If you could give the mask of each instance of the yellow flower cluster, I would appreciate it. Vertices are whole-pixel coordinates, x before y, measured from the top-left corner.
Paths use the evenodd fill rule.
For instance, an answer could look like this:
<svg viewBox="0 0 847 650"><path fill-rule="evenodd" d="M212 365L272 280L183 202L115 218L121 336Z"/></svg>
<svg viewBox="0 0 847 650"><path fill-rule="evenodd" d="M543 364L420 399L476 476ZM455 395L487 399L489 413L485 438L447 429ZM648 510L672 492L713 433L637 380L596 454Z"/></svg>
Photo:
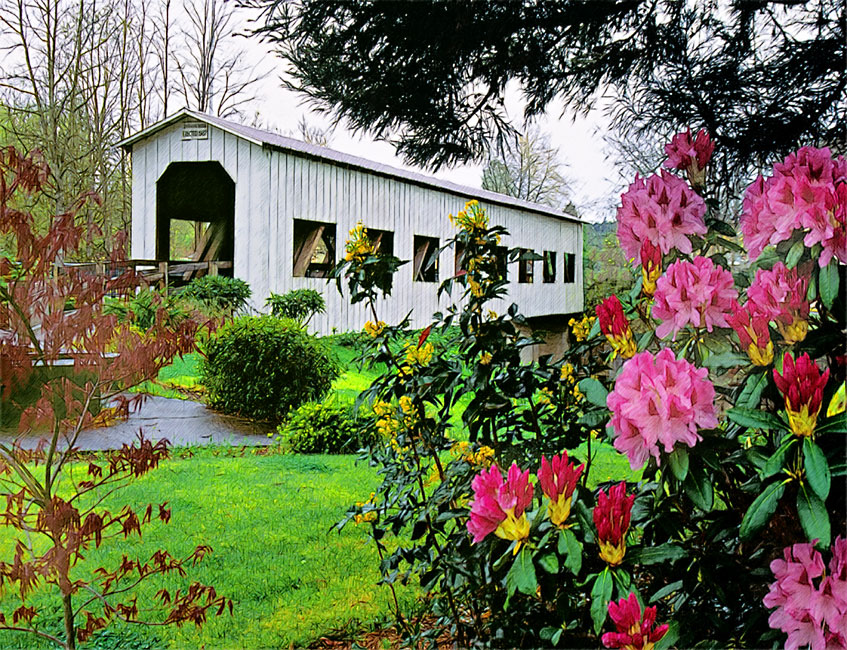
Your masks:
<svg viewBox="0 0 847 650"><path fill-rule="evenodd" d="M373 405L373 409L376 416L376 429L380 436L387 440L390 446L399 454L407 452L409 448L401 446L398 441L398 435L412 430L418 421L417 413L412 398L408 396L401 396L397 406L385 401L377 400Z"/></svg>
<svg viewBox="0 0 847 650"><path fill-rule="evenodd" d="M354 521L356 525L365 522L375 521L377 517L377 513L374 511L368 511L368 512L354 515ZM374 492L372 492L368 500L364 502L357 502L355 507L362 508L368 505L375 504L376 496Z"/></svg>
<svg viewBox="0 0 847 650"><path fill-rule="evenodd" d="M565 382L569 384L575 384L574 367L571 363L567 362L561 367L561 374L560 378L562 382Z"/></svg>
<svg viewBox="0 0 847 650"><path fill-rule="evenodd" d="M458 459L463 460L474 466L485 468L490 467L494 460L494 450L487 446L480 446L478 450L474 451L473 447L468 441L458 441L451 447L450 452Z"/></svg>
<svg viewBox="0 0 847 650"><path fill-rule="evenodd" d="M412 343L407 343L405 349L405 361L408 366L426 366L431 362L434 350L432 343L426 343L419 347Z"/></svg>
<svg viewBox="0 0 847 650"><path fill-rule="evenodd" d="M577 342L581 342L587 339L596 317L585 315L582 319L578 321L574 318L570 319L568 323L571 327Z"/></svg>
<svg viewBox="0 0 847 650"><path fill-rule="evenodd" d="M578 385L574 384L573 388L572 393L577 403L584 399L584 396L580 390Z"/></svg>
<svg viewBox="0 0 847 650"><path fill-rule="evenodd" d="M471 233L488 229L488 219L484 211L476 200L472 200L465 204L464 210L458 212L457 216L449 215L450 222L456 227L462 230Z"/></svg>
<svg viewBox="0 0 847 650"><path fill-rule="evenodd" d="M480 354L479 363L481 365L489 365L493 359L493 355L487 351Z"/></svg>
<svg viewBox="0 0 847 650"><path fill-rule="evenodd" d="M538 396L537 403L540 405L550 405L553 394L551 389L545 387L540 390Z"/></svg>
<svg viewBox="0 0 847 650"><path fill-rule="evenodd" d="M375 253L373 244L368 238L367 231L360 221L349 233L349 238L346 244L346 251L345 260L350 261L362 262L369 256Z"/></svg>
<svg viewBox="0 0 847 650"><path fill-rule="evenodd" d="M364 327L364 331L372 338L379 336L384 330L387 325L386 323L380 320L376 324L371 321L367 321Z"/></svg>

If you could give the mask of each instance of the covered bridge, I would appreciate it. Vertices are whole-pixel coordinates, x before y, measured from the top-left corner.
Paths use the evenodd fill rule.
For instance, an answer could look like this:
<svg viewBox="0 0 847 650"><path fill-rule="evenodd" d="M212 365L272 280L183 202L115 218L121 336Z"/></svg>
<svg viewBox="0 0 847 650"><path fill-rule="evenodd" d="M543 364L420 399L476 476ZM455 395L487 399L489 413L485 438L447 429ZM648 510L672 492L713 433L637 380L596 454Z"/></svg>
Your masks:
<svg viewBox="0 0 847 650"><path fill-rule="evenodd" d="M132 154L132 257L150 260L179 260L217 261L251 286L253 307L261 310L269 294L310 287L324 294L328 312L311 322L323 334L360 329L369 318L363 305L350 305L324 277L343 252L348 232L360 221L384 250L410 262L397 272L391 297L379 309L381 319L395 323L412 310L415 326L427 323L432 313L446 306L447 296L439 302L436 292L441 281L457 272L452 251L436 252L455 233L447 215L457 213L469 199L478 199L493 224L505 226L511 235L503 244L535 251L544 260L509 265L509 302L517 302L526 316L544 320L546 328L565 319L555 318L583 310L582 223L577 217L544 206L385 165L201 113L184 110L119 143Z"/></svg>

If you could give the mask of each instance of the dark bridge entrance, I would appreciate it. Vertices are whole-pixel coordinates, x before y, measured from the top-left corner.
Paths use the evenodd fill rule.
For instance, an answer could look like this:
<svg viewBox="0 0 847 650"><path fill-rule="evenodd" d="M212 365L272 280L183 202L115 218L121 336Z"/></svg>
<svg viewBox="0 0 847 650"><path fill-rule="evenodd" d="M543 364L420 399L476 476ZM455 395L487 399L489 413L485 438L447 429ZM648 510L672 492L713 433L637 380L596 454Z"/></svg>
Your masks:
<svg viewBox="0 0 847 650"><path fill-rule="evenodd" d="M170 164L156 183L156 258L161 261L184 259L198 262L221 261L232 261L234 252L234 227L235 183L218 162L176 162Z"/></svg>

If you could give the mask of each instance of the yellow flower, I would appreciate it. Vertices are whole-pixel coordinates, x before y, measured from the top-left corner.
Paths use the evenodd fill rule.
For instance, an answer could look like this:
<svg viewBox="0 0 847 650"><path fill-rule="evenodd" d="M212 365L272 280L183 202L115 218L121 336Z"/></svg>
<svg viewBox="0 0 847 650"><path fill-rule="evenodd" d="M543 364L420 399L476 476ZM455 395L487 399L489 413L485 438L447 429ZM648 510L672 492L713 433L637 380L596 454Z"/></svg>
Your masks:
<svg viewBox="0 0 847 650"><path fill-rule="evenodd" d="M562 366L561 371L561 381L566 382L572 384L575 382L574 371L574 367L571 363L567 362Z"/></svg>
<svg viewBox="0 0 847 650"><path fill-rule="evenodd" d="M456 216L449 215L450 222L456 227L466 232L472 232L485 231L488 227L488 219L484 211L475 199L466 203L464 210L460 211Z"/></svg>
<svg viewBox="0 0 847 650"><path fill-rule="evenodd" d="M346 244L346 251L345 260L352 261L363 262L366 258L374 253L374 247L372 242L368 238L367 231L360 221L349 233L349 238Z"/></svg>
<svg viewBox="0 0 847 650"><path fill-rule="evenodd" d="M538 400L538 405L547 405L551 404L552 392L550 388L544 388L539 391Z"/></svg>
<svg viewBox="0 0 847 650"><path fill-rule="evenodd" d="M384 330L387 324L383 321L379 321L375 324L371 321L367 321L364 327L364 331L372 338L379 336Z"/></svg>
<svg viewBox="0 0 847 650"><path fill-rule="evenodd" d="M576 384L573 387L572 393L575 398L577 402L581 401L585 398L584 397L579 388Z"/></svg>
<svg viewBox="0 0 847 650"><path fill-rule="evenodd" d="M425 366L429 364L433 355L434 349L432 343L426 343L419 347L411 343L406 345L405 352L405 357L406 363L410 365Z"/></svg>
<svg viewBox="0 0 847 650"><path fill-rule="evenodd" d="M483 352L480 356L479 361L480 365L489 365L493 359L493 355L489 352Z"/></svg>
<svg viewBox="0 0 847 650"><path fill-rule="evenodd" d="M588 338L592 326L596 318L585 315L579 322L574 319L570 319L569 324L571 327L575 338L578 343Z"/></svg>

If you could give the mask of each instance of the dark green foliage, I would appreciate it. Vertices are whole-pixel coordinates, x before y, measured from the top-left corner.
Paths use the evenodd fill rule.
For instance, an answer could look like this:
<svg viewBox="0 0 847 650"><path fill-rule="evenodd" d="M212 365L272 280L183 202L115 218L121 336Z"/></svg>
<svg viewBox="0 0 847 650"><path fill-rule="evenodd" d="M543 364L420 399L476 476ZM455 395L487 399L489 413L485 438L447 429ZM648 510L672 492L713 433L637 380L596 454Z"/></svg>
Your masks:
<svg viewBox="0 0 847 650"><path fill-rule="evenodd" d="M718 142L720 173L746 170L787 154L799 141L840 146L847 123L844 65L846 44L843 0L730 2L716 11L712 3L682 3L677 0L596 2L456 2L443 0L405 3L251 0L267 12L263 35L275 41L290 78L289 86L306 94L333 115L381 137L390 134L407 161L434 166L484 158L493 139L509 134L504 98L508 81L517 80L526 99L526 116L540 115L555 98L578 111L591 107L599 96L617 95L616 124L629 134L643 128L653 133L689 125L706 128Z"/></svg>
<svg viewBox="0 0 847 650"><path fill-rule="evenodd" d="M165 309L167 316L167 323L176 324L188 317L189 312L177 297L170 295L165 295L153 288L145 287L128 299L106 298L104 306L104 313L116 315L121 322L128 318L137 328L147 331L152 327L156 321L157 312L161 309Z"/></svg>
<svg viewBox="0 0 847 650"><path fill-rule="evenodd" d="M291 412L285 422L278 427L279 440L283 447L297 453L352 453L363 447L375 443L375 434L371 420L359 421L354 411L348 406L343 406L328 402L308 402Z"/></svg>
<svg viewBox="0 0 847 650"><path fill-rule="evenodd" d="M202 383L206 387L209 405L224 412L262 420L281 421L290 410L309 400L319 400L329 391L332 381L339 375L339 368L328 349L319 339L310 335L293 320L264 316L254 317L241 317L225 325L207 344L206 357L201 366Z"/></svg>
<svg viewBox="0 0 847 650"><path fill-rule="evenodd" d="M241 279L222 276L207 275L202 277L193 279L182 291L182 296L196 301L209 310L234 313L245 308L252 293L247 283Z"/></svg>
<svg viewBox="0 0 847 650"><path fill-rule="evenodd" d="M265 304L271 307L271 314L276 317L293 319L305 326L315 314L325 313L325 302L323 296L318 292L312 289L296 289L283 294L271 293Z"/></svg>

